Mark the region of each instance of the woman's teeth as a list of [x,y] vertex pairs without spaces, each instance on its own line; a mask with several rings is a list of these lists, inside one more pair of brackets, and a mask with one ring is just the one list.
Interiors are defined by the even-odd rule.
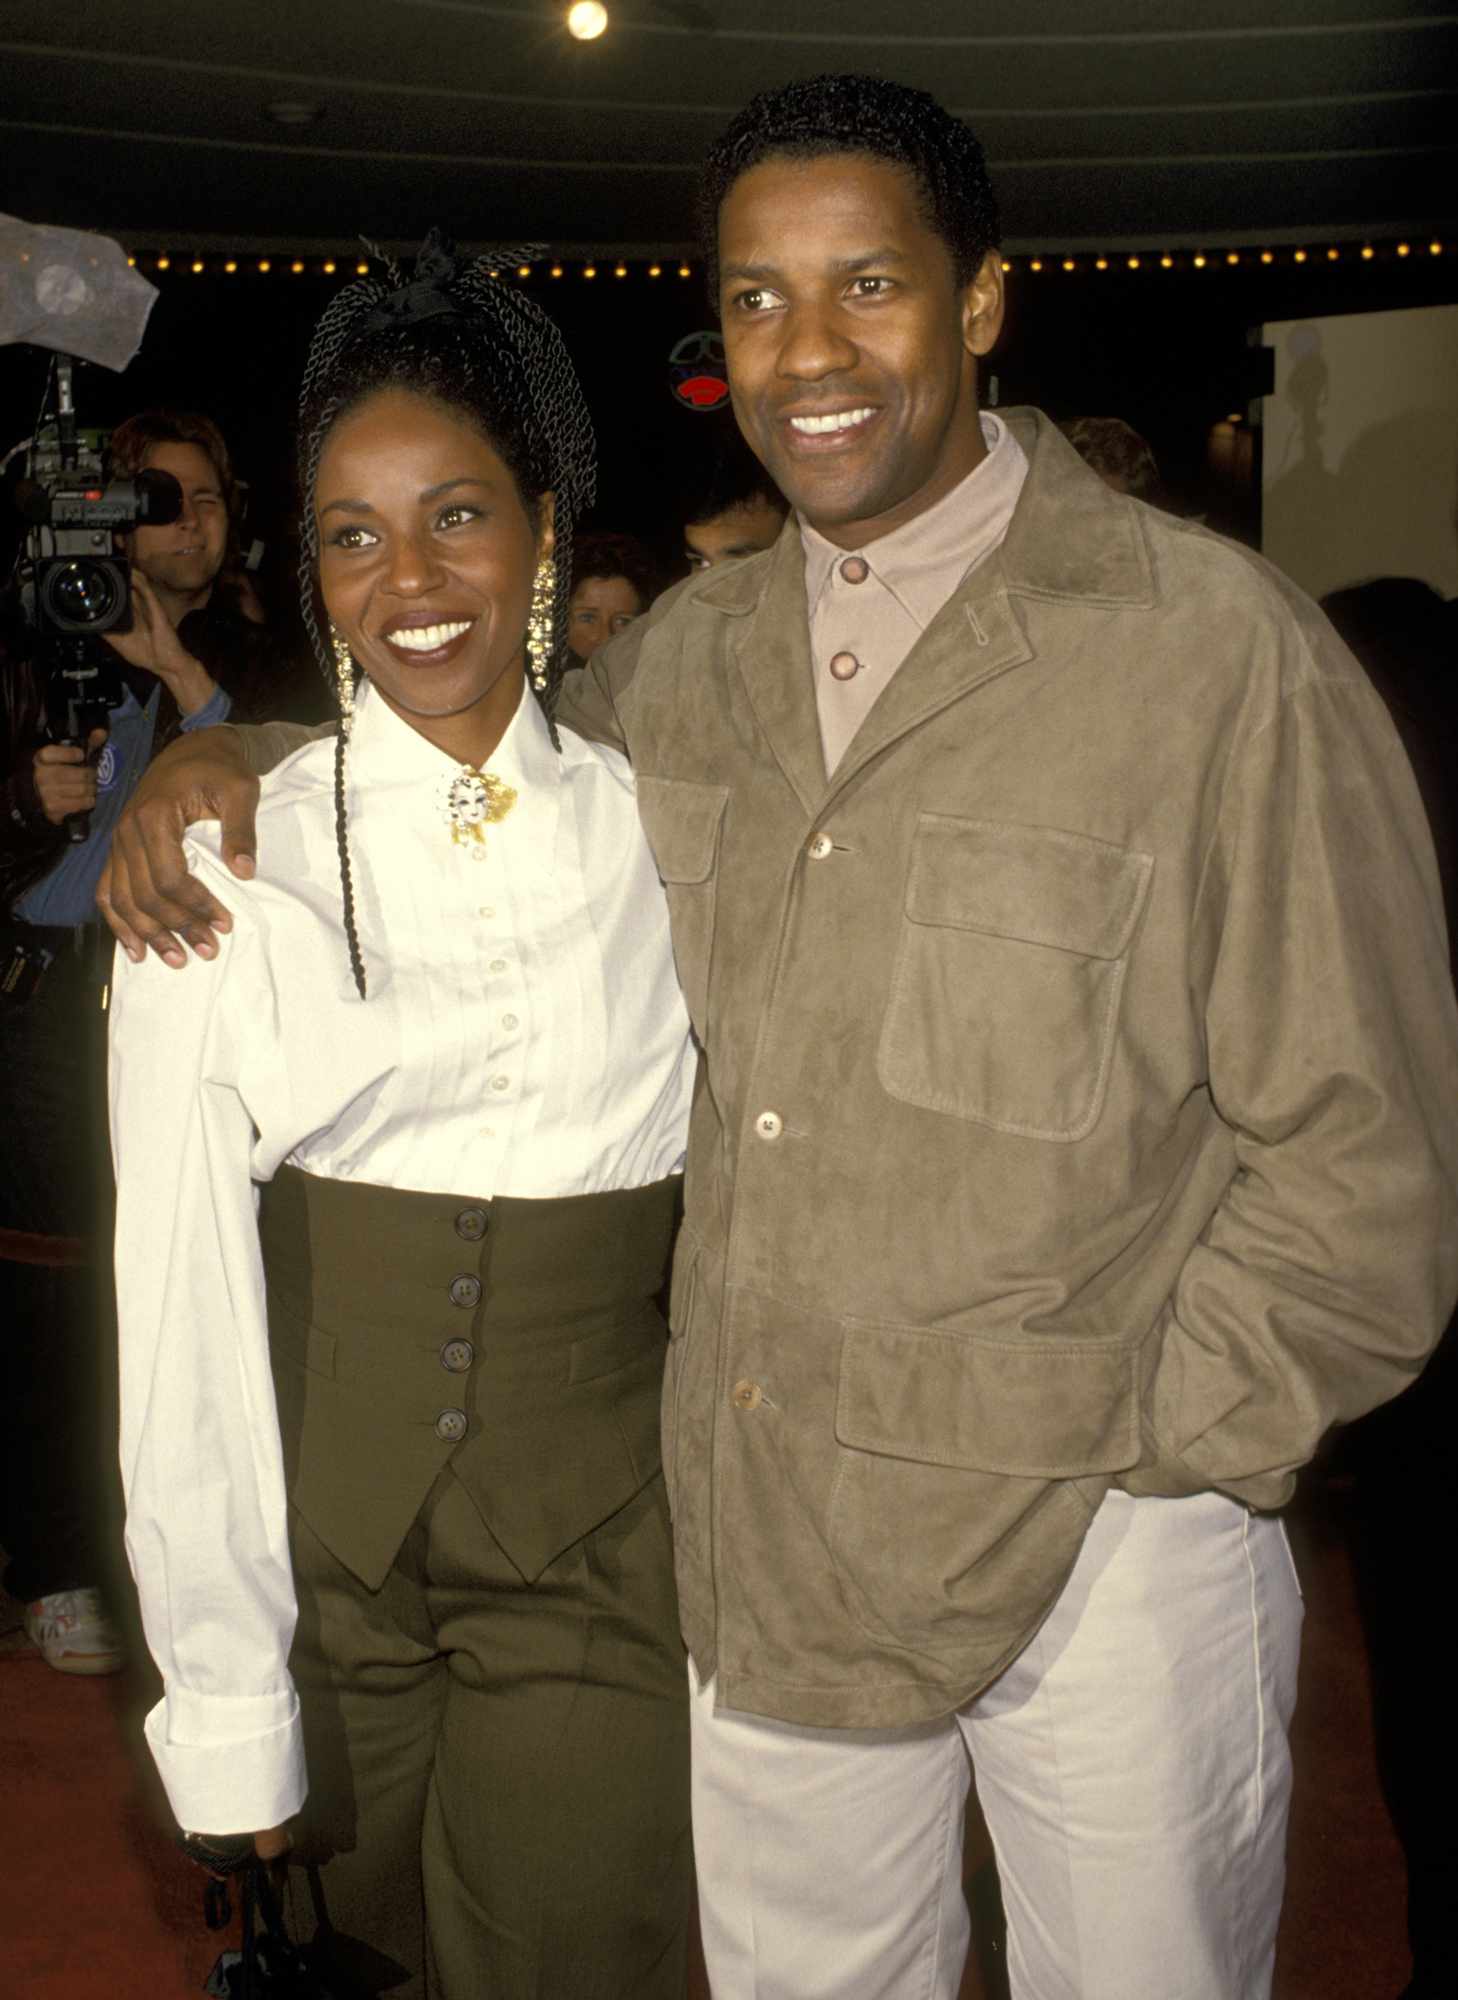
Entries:
[[392,646],[422,653],[435,650],[466,633],[474,621],[465,621],[424,626],[398,628],[387,635],[388,643]]
[[859,409],[814,416],[791,417],[790,422],[792,427],[802,434],[815,435],[854,428],[865,421],[874,414],[874,409],[867,407]]

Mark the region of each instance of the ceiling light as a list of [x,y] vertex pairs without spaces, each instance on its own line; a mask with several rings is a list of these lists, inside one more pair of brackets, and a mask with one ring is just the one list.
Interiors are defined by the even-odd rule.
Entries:
[[566,25],[569,33],[573,38],[584,41],[596,40],[605,32],[609,19],[607,9],[599,0],[575,0],[575,4],[568,7],[566,15]]

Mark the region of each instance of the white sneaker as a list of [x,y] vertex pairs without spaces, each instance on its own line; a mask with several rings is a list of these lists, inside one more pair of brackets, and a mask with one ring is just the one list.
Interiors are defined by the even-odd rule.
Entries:
[[66,1674],[89,1676],[107,1675],[120,1671],[126,1663],[122,1638],[106,1609],[98,1588],[83,1587],[46,1595],[25,1606],[24,1625],[28,1637],[51,1667]]

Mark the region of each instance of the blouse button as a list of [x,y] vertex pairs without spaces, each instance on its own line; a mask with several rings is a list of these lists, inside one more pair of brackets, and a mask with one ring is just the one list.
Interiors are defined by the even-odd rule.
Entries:
[[510,1088],[510,1078],[506,1075],[502,1074],[491,1078],[491,1088],[498,1093],[504,1092]]
[[501,1024],[504,1029],[515,1030],[519,1025],[519,1018],[513,1013],[507,1013],[502,1016]]
[[453,1279],[449,1288],[449,1295],[453,1304],[460,1308],[467,1309],[475,1307],[479,1302],[482,1290],[481,1281],[473,1275],[463,1274]]
[[465,1437],[468,1429],[468,1419],[465,1412],[456,1408],[448,1408],[439,1413],[434,1426],[435,1434],[440,1440],[455,1444]]
[[508,970],[508,961],[498,957],[490,962],[489,969],[494,973],[500,973]]
[[847,682],[854,678],[860,668],[861,664],[856,656],[848,651],[841,651],[832,656],[828,666],[832,677],[841,682]]

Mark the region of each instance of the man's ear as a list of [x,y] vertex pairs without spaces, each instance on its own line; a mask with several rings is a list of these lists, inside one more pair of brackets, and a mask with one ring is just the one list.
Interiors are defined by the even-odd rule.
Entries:
[[1000,252],[994,248],[987,252],[975,275],[965,288],[962,297],[962,332],[965,349],[974,356],[985,356],[994,348],[1002,328],[1005,305],[1004,279]]

